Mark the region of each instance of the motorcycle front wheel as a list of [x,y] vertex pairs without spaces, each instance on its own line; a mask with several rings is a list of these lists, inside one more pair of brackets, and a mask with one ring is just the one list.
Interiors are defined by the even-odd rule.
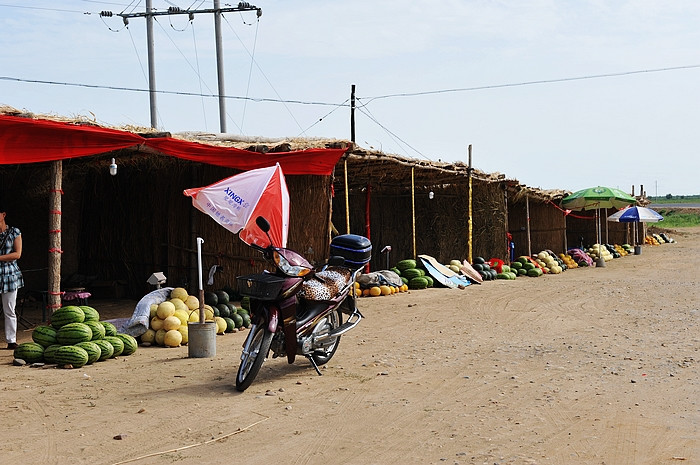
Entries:
[[254,331],[248,353],[241,356],[241,362],[236,379],[236,389],[241,392],[249,387],[257,375],[269,352],[273,335],[264,324],[255,325]]

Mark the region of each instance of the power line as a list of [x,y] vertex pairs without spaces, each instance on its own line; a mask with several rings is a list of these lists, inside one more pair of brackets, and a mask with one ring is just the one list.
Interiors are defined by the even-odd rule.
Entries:
[[596,79],[641,74],[700,68],[700,64],[694,65],[685,65],[681,66],[631,71],[572,77],[541,80],[519,82],[463,88],[446,89],[408,93],[399,93],[383,95],[372,97],[367,97],[368,101],[364,104],[367,105],[375,100],[399,97],[408,97],[450,93],[474,91],[503,88],[533,85]]
[[88,15],[94,14],[93,13],[84,11],[64,9],[41,7],[21,5],[5,4],[0,4],[0,7],[5,7],[27,9],[33,10],[52,11],[57,12],[78,13]]
[[[99,85],[42,80],[19,78],[4,76],[0,76],[0,80],[7,81],[52,85],[58,85],[72,87],[78,87],[109,90],[137,92],[146,93],[150,92],[150,89],[145,89],[115,86]],[[339,105],[335,103],[281,99],[253,97],[246,97],[225,95],[224,98],[235,100],[246,100],[255,102],[284,103],[319,106],[329,106],[333,107]],[[154,92],[163,94],[174,95],[218,98],[219,94],[207,94],[194,92],[178,91],[157,90]]]

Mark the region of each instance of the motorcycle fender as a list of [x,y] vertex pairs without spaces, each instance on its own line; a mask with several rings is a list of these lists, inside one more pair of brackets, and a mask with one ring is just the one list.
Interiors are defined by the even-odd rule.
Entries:
[[268,329],[271,333],[275,333],[277,330],[279,322],[279,310],[274,307],[269,309],[269,314]]

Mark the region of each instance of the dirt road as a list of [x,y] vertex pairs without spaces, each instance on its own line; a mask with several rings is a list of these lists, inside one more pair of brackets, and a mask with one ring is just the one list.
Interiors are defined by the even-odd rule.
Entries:
[[290,366],[283,360],[268,360],[254,384],[243,394],[232,388],[244,332],[217,337],[217,356],[212,359],[187,359],[187,349],[140,348],[135,354],[76,369],[13,367],[10,351],[0,351],[0,398],[3,411],[0,462],[10,464],[233,464],[589,464],[700,464],[700,285],[695,269],[700,259],[700,227],[674,236],[679,243],[644,247],[642,255],[619,258],[598,269],[575,269],[556,275],[472,285],[463,290],[433,289],[359,300],[365,319],[357,329],[344,336],[335,358],[317,375],[304,359]]

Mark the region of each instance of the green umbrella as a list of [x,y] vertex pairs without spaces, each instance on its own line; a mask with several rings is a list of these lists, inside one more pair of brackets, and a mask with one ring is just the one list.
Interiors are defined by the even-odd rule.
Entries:
[[562,208],[570,210],[588,210],[606,208],[614,208],[619,209],[627,206],[636,203],[636,199],[628,194],[619,189],[599,186],[581,190],[573,193],[562,199],[561,204]]
[[[596,215],[596,233],[598,244],[601,244],[602,234],[600,220],[600,209],[614,208],[619,209],[630,205],[636,203],[636,199],[628,194],[618,189],[600,186],[598,186],[577,191],[562,199],[561,204],[561,208],[569,210],[597,210]],[[601,256],[596,262],[596,267],[604,267],[605,263]]]

